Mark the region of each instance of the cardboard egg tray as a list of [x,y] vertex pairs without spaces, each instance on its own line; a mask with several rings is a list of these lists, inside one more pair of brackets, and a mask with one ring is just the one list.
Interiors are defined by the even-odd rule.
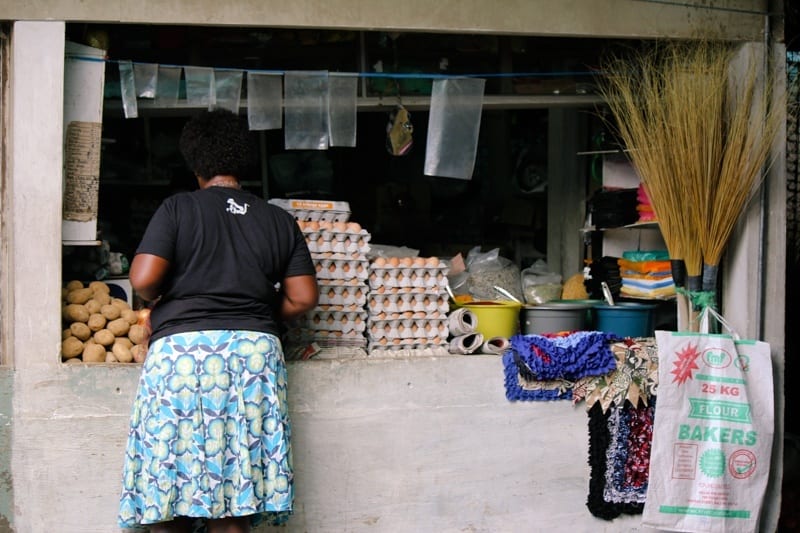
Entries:
[[356,279],[347,281],[341,280],[321,280],[318,282],[319,292],[319,300],[318,305],[325,305],[348,306],[353,305],[362,307],[366,304],[367,298],[367,288],[365,284]]
[[367,335],[370,340],[380,342],[382,338],[391,341],[398,339],[414,339],[420,342],[431,342],[438,343],[442,338],[446,340],[449,334],[448,327],[448,322],[446,318],[438,319],[425,319],[376,320],[370,320],[367,330]]
[[282,199],[272,198],[269,202],[282,208],[290,213],[299,221],[347,222],[351,213],[349,203],[345,201],[334,201],[299,199]]
[[299,226],[303,233],[310,251],[314,253],[334,252],[343,253],[368,253],[370,249],[369,243],[372,235],[355,222],[298,221]]
[[447,345],[447,341],[442,339],[437,340],[421,338],[398,339],[400,338],[391,339],[383,338],[376,341],[369,341],[367,345],[368,352],[371,354],[380,354],[384,352],[388,352],[400,350],[423,350],[440,347],[444,349]]
[[418,268],[406,267],[375,267],[373,263],[369,268],[369,273],[368,282],[371,289],[377,289],[381,287],[390,288],[410,288],[443,289],[447,282],[447,267],[422,267]]
[[380,293],[370,292],[368,296],[367,308],[371,314],[386,313],[404,313],[408,312],[415,313],[417,312],[446,314],[449,310],[447,298],[437,292],[408,292]]
[[344,333],[353,331],[358,332],[364,332],[366,328],[366,312],[362,311],[358,312],[347,312],[346,311],[313,311],[309,313],[304,317],[298,320],[301,328],[304,327],[318,331],[338,331]]
[[355,279],[364,282],[367,278],[368,272],[366,259],[343,259],[321,258],[312,258],[316,269],[316,276],[317,280],[348,280]]
[[425,356],[449,356],[450,354],[447,344],[433,345],[392,346],[380,345],[376,343],[371,343],[368,345],[369,355],[375,357],[402,357]]
[[305,328],[295,328],[286,332],[284,336],[287,343],[294,344],[299,344],[311,342],[317,342],[322,346],[356,346],[361,347],[366,346],[367,340],[363,333],[364,332],[350,331],[345,332],[341,331],[321,330]]

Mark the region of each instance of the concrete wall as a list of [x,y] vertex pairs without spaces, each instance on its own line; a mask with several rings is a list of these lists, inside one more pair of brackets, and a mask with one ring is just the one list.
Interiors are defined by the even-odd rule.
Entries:
[[[297,511],[289,531],[517,531],[569,529],[573,531],[637,531],[638,517],[606,522],[593,518],[584,507],[588,486],[586,413],[564,402],[511,404],[504,399],[500,361],[496,357],[450,357],[438,358],[317,361],[290,364],[290,389],[296,441]],[[114,532],[120,469],[128,415],[139,370],[136,365],[61,365],[59,358],[60,325],[62,113],[64,22],[16,22],[13,33],[8,142],[8,238],[12,292],[4,296],[4,334],[11,351],[2,358],[12,366],[0,369],[0,456],[0,532],[12,526],[18,532]],[[278,2],[197,3],[59,2],[4,1],[4,17],[21,19],[56,18],[71,20],[154,20],[158,22],[318,25],[324,15],[331,26],[370,27],[391,22],[410,28],[468,29],[525,32],[523,25],[543,29],[541,20],[551,21],[554,34],[598,32],[607,21],[610,29],[635,35],[632,5],[637,5],[639,31],[655,32],[679,26],[684,33],[704,16],[644,2],[570,2],[508,2],[509,10],[481,9],[476,2],[445,2],[419,9],[418,3],[404,4],[392,20],[384,3],[341,2],[324,4],[301,2],[257,17]],[[758,34],[753,15],[722,12],[716,20],[729,20],[732,37]],[[615,17],[590,6],[616,7]],[[567,16],[578,18],[574,26],[566,27]],[[559,21],[553,20],[556,5],[562,10]],[[587,14],[598,16],[590,30]],[[750,6],[753,2],[726,3]]]
[[[481,0],[407,0],[401,3],[385,0],[340,0],[323,2],[316,0],[238,0],[230,3],[211,0],[144,0],[137,2],[122,0],[3,0],[2,17],[8,20],[43,19],[47,20],[162,23],[316,28],[380,29],[412,31],[447,31],[566,36],[602,36],[692,38],[707,36],[737,40],[762,40],[767,0],[716,0],[712,2],[669,2],[650,0],[500,0],[496,2]],[[685,4],[697,4],[696,9]]]

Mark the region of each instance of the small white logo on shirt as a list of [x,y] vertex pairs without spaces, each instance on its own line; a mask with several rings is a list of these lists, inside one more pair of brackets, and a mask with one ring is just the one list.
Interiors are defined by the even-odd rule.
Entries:
[[242,215],[246,214],[249,204],[245,203],[244,205],[240,205],[235,202],[232,198],[227,199],[228,207],[226,210],[228,212],[235,215]]

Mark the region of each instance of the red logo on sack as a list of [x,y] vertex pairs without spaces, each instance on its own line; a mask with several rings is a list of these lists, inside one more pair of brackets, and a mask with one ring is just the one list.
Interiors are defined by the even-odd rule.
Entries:
[[697,364],[697,360],[700,356],[697,344],[689,344],[682,350],[675,353],[676,359],[673,363],[674,369],[670,372],[675,376],[672,381],[682,384],[693,377],[693,372],[699,369]]
[[755,454],[749,450],[743,449],[735,451],[729,456],[728,467],[730,473],[734,478],[741,479],[745,479],[751,476],[755,472],[757,462]]

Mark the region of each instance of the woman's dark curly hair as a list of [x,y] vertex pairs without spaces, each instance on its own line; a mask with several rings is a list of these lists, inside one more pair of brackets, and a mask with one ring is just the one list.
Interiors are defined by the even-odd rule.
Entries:
[[256,153],[253,141],[246,125],[238,115],[222,108],[211,111],[205,111],[194,117],[184,126],[179,141],[179,148],[189,168],[197,175],[208,180],[218,175],[231,175],[241,180],[252,175],[256,167]]

